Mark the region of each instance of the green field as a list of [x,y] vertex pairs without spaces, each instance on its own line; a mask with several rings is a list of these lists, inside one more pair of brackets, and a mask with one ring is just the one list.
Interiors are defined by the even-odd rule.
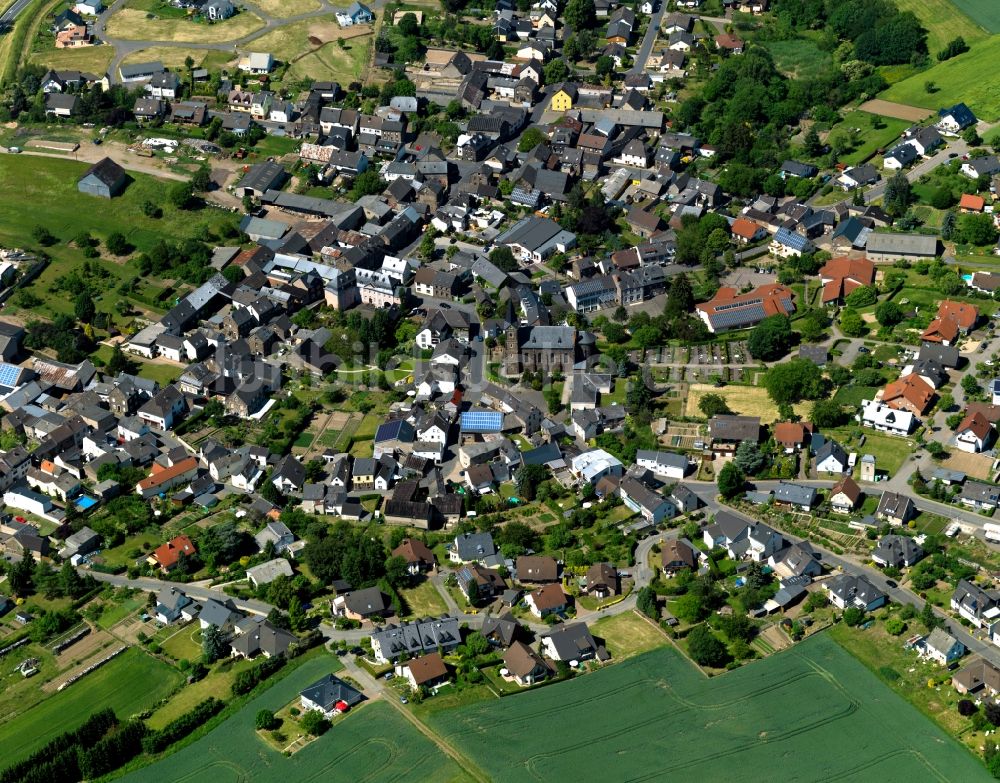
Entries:
[[832,57],[830,53],[820,50],[814,42],[806,39],[790,39],[760,42],[771,54],[777,68],[791,78],[815,78],[823,74],[832,64]]
[[970,17],[973,21],[992,33],[1000,33],[1000,6],[993,0],[952,0],[951,4]]
[[761,781],[779,774],[782,780],[923,781],[975,781],[991,779],[983,766],[935,725],[882,684],[866,668],[828,638],[820,634],[791,649],[709,681],[672,648],[664,648],[558,686],[432,716],[431,725],[479,764],[493,781],[560,780],[700,780]]
[[[222,225],[233,221],[233,215],[218,209],[206,209],[195,212],[176,210],[166,202],[165,193],[168,183],[147,175],[135,173],[124,194],[110,202],[78,192],[76,182],[89,166],[73,160],[22,155],[3,155],[0,163],[0,246],[36,248],[32,233],[36,226],[42,225],[60,241],[45,250],[53,260],[29,289],[44,301],[33,312],[49,315],[73,312],[73,295],[64,291],[54,295],[49,288],[71,270],[79,268],[85,259],[82,250],[68,244],[84,229],[102,242],[113,232],[120,232],[139,250],[148,250],[159,240],[166,238],[176,241],[190,237],[204,238]],[[107,274],[106,293],[96,303],[99,310],[113,312],[113,303],[123,297],[115,291],[120,283],[139,275],[134,266],[114,259],[94,260]],[[138,308],[155,311],[166,309],[150,305],[165,288],[154,278],[141,280],[137,291],[130,298]],[[148,200],[163,206],[163,217],[157,220],[143,215],[142,206]],[[8,307],[16,305],[16,296]]]
[[[970,52],[941,63],[894,84],[879,96],[884,99],[934,110],[961,101],[967,103],[979,119],[992,122],[1000,118],[1000,83],[991,78],[984,78],[984,74],[991,74],[1000,55],[1000,36],[994,36],[971,44]],[[925,84],[929,81],[934,82],[938,91],[932,94],[926,91]]]
[[[960,0],[895,0],[895,4],[902,10],[912,12],[928,32],[928,51],[933,58],[951,41],[960,36],[970,45],[986,37],[986,30],[959,10],[965,3]],[[989,6],[995,6],[994,2],[989,2]],[[977,0],[972,0],[971,4],[975,4]]]
[[171,692],[182,680],[181,674],[166,664],[138,650],[133,648],[65,690],[55,694],[11,721],[0,724],[0,747],[5,748],[4,764],[8,765],[29,755],[61,732],[79,726],[96,710],[111,706],[120,718],[126,718],[151,707]]
[[869,159],[880,150],[887,149],[911,123],[904,120],[888,117],[880,116],[882,127],[876,129],[871,126],[871,114],[858,110],[845,112],[843,119],[830,128],[830,134],[842,134],[849,137],[850,129],[859,129],[857,146],[842,156],[842,162],[847,165],[857,165]]
[[876,387],[869,387],[849,385],[838,388],[833,397],[834,401],[842,405],[846,405],[854,407],[860,407],[862,401],[866,399],[870,400],[874,399],[874,395],[880,390]]
[[328,656],[323,656],[303,665],[218,727],[180,752],[125,777],[126,781],[158,783],[169,781],[232,783],[252,780],[256,783],[283,783],[325,780],[351,781],[444,782],[463,779],[461,770],[390,705],[378,702],[362,706],[318,740],[287,759],[256,736],[254,722],[257,711],[264,708],[276,711],[297,697],[299,691],[339,665]]

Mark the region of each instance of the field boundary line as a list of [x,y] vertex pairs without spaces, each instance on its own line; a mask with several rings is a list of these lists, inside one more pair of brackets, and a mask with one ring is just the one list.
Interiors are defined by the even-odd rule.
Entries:
[[433,730],[414,715],[393,700],[385,699],[408,720],[428,739],[455,762],[460,768],[480,783],[491,783],[490,779],[469,759]]

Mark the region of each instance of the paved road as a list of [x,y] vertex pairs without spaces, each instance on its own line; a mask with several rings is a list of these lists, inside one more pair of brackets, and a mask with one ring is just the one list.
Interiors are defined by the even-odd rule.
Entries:
[[18,16],[28,7],[33,0],[15,0],[0,16],[0,31],[9,25],[13,25]]
[[178,587],[191,597],[201,600],[221,600],[232,599],[238,608],[260,615],[267,615],[274,607],[267,603],[253,599],[242,599],[230,596],[222,591],[217,589],[150,578],[141,578],[131,579],[127,577],[99,572],[86,569],[79,569],[80,573],[90,575],[98,581],[120,586],[157,592],[166,587]]
[[631,74],[639,74],[644,72],[646,64],[659,31],[662,18],[666,4],[666,0],[659,0],[659,7],[650,17],[646,32],[634,59],[632,67],[628,73]]

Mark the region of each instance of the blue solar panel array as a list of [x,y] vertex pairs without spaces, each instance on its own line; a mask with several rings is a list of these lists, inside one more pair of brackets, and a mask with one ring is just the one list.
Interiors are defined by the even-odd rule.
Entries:
[[492,432],[498,432],[502,430],[503,422],[503,414],[499,412],[489,411],[469,411],[461,413],[460,418],[460,427],[462,432],[477,432],[481,433]]
[[12,388],[16,386],[19,377],[23,370],[20,366],[4,363],[0,363],[0,386]]
[[403,424],[403,420],[396,420],[381,424],[378,428],[375,437],[375,442],[380,442],[399,438],[401,428]]

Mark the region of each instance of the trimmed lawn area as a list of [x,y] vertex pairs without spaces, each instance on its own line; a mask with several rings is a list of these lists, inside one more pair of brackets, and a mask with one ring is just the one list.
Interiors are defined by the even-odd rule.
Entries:
[[[107,23],[107,34],[112,37],[136,41],[162,41],[204,43],[217,43],[237,40],[263,27],[264,23],[259,17],[247,11],[239,13],[229,19],[212,24],[196,22],[185,18],[147,18],[147,11],[131,8],[125,8],[114,14]],[[260,51],[269,51],[265,48]]]
[[[1000,55],[1000,37],[994,36],[970,44],[970,52],[934,65],[930,68],[894,84],[878,97],[934,110],[961,101],[969,105],[978,119],[992,122],[1000,118],[1000,94],[993,79],[983,77],[992,72]],[[932,94],[926,91],[925,84],[929,81],[933,82],[939,90]]]
[[182,675],[171,667],[137,649],[133,648],[63,691],[56,693],[38,705],[0,726],[0,746],[5,748],[4,763],[8,765],[26,757],[62,732],[78,726],[97,710],[110,706],[122,720],[149,708],[172,691],[182,681]]
[[169,637],[159,643],[166,654],[178,661],[185,659],[189,661],[195,661],[199,659],[202,653],[200,624],[195,621],[181,628],[171,627]]
[[603,618],[590,625],[591,633],[604,640],[607,648],[613,659],[620,660],[652,650],[667,643],[667,639],[661,631],[645,619],[633,611]]
[[862,432],[865,438],[865,443],[859,447],[853,436],[860,428],[856,426],[825,430],[824,434],[836,441],[849,453],[856,450],[859,454],[859,466],[861,454],[871,454],[875,456],[877,471],[888,472],[892,477],[897,473],[914,450],[913,440],[884,434],[864,428]]
[[152,714],[147,722],[154,729],[163,728],[166,724],[185,713],[210,696],[226,700],[231,699],[231,685],[238,672],[253,666],[253,661],[241,659],[232,662],[224,661],[216,664],[205,678],[189,685],[180,690]]
[[862,401],[866,399],[871,400],[880,389],[876,387],[852,386],[839,387],[833,397],[834,401],[842,405],[856,407],[860,407]]
[[842,162],[848,165],[857,165],[870,158],[880,149],[888,149],[904,130],[912,124],[904,120],[879,115],[882,127],[875,129],[871,123],[872,114],[859,110],[846,112],[841,121],[830,128],[830,134],[840,133],[847,136],[852,128],[860,129],[858,146],[842,157]]
[[447,611],[447,605],[437,589],[431,581],[425,578],[417,586],[404,589],[400,591],[410,610],[408,617],[420,618],[431,616],[439,616]]
[[325,654],[307,662],[249,703],[234,715],[185,749],[124,777],[129,783],[148,782],[210,780],[214,783],[234,783],[251,780],[255,783],[283,783],[321,779],[354,780],[392,780],[401,783],[421,783],[428,780],[454,781],[463,779],[459,767],[452,761],[392,706],[382,701],[376,701],[338,723],[335,728],[288,759],[258,738],[255,728],[255,716],[260,709],[279,710],[295,698],[300,691],[328,673],[337,671],[341,666],[333,657]]
[[[757,781],[773,775],[775,759],[781,757],[782,777],[789,780],[944,780],[985,781],[991,779],[981,763],[873,675],[826,634],[818,634],[788,650],[708,680],[672,647],[668,646],[573,680],[500,700],[429,715],[429,724],[478,764],[492,781],[639,779],[650,777],[651,759],[657,759],[654,778],[666,780]],[[596,704],[613,720],[566,720],[567,710]]]
[[154,548],[164,541],[162,537],[150,531],[144,531],[126,539],[121,545],[101,551],[101,557],[107,565],[116,566],[128,566],[133,564],[134,558],[128,554],[137,549],[143,551],[144,544]]
[[[986,37],[986,32],[980,24],[972,20],[961,10],[964,5],[980,4],[980,0],[895,0],[895,4],[903,11],[912,12],[928,32],[928,48],[932,59],[951,41],[960,36],[970,45]],[[995,4],[986,0],[983,4],[995,9]]]

